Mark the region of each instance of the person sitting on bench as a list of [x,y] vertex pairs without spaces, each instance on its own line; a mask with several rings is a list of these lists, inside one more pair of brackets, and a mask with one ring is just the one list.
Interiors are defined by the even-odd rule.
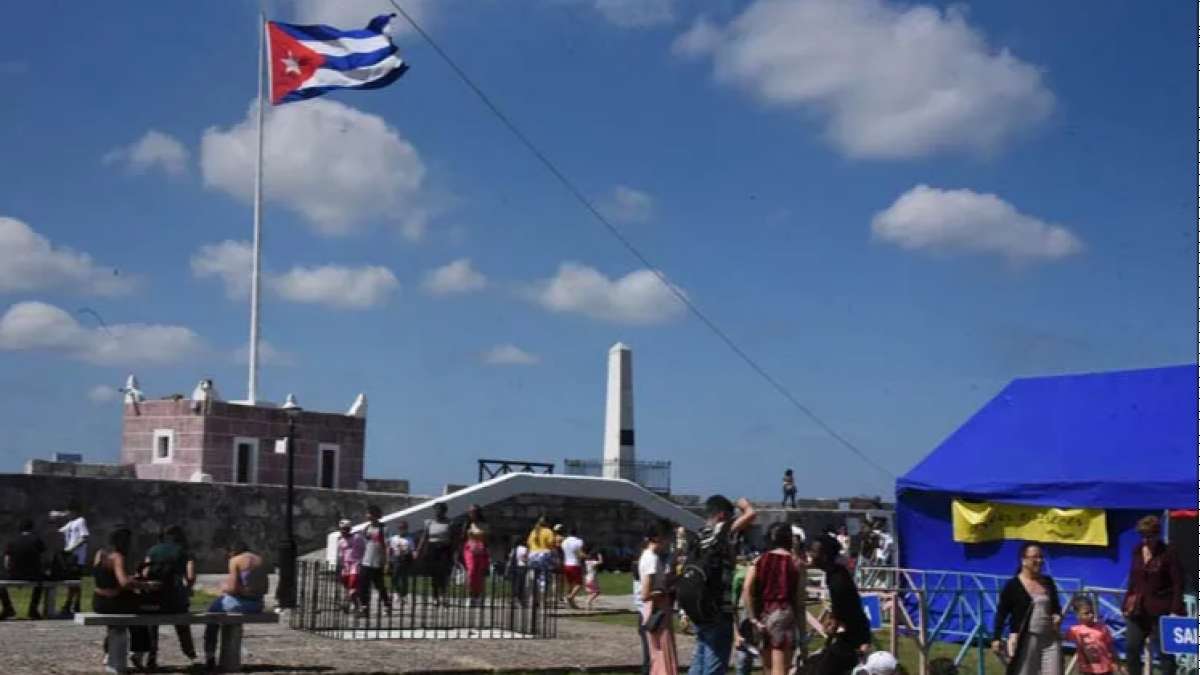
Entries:
[[[242,540],[234,540],[226,549],[229,557],[228,574],[221,586],[222,593],[208,609],[208,613],[237,613],[248,614],[261,613],[264,607],[263,600],[268,588],[268,572],[261,557],[249,550]],[[204,640],[204,648],[207,668],[215,668],[217,644],[220,627],[215,624],[210,624],[205,627]]]
[[[46,548],[42,540],[33,531],[34,527],[32,519],[26,518],[20,522],[19,528],[20,532],[16,538],[8,543],[4,550],[4,571],[6,579],[24,581],[41,581],[44,577],[42,558]],[[5,620],[16,615],[7,589],[0,587],[0,620]],[[43,590],[39,584],[33,587],[27,615],[31,619],[41,619],[38,609]]]
[[[139,580],[126,572],[126,563],[132,539],[132,532],[128,527],[118,526],[109,536],[108,545],[97,552],[93,565],[93,573],[95,584],[93,599],[93,611],[102,614],[133,614],[159,611],[156,592],[159,587],[157,582]],[[129,630],[131,659],[140,670],[143,666],[143,657],[150,649],[150,636],[148,626],[130,626]],[[108,654],[108,642],[106,638],[104,650]]]

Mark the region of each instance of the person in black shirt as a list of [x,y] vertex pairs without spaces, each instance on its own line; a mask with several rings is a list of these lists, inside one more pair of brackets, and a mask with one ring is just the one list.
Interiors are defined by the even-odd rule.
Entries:
[[813,542],[810,553],[813,565],[824,571],[831,608],[826,628],[829,636],[816,670],[818,675],[844,675],[851,672],[858,665],[860,656],[871,643],[870,623],[864,611],[860,597],[849,570],[837,562],[842,547],[834,536],[823,534]]
[[[4,550],[4,571],[7,579],[16,580],[38,581],[44,577],[43,555],[46,550],[45,544],[33,531],[33,521],[27,518],[21,521],[19,535],[7,544]],[[0,588],[0,620],[11,618],[16,614],[6,588]],[[40,586],[35,586],[32,591],[28,612],[29,619],[40,619],[41,616],[37,609],[43,592]]]

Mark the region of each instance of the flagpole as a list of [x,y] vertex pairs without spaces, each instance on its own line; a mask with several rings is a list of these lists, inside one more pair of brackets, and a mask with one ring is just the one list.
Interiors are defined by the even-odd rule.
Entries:
[[250,405],[256,404],[259,367],[258,358],[260,336],[261,250],[262,187],[263,177],[263,133],[264,111],[263,84],[266,23],[264,14],[260,13],[258,24],[259,41],[257,83],[257,152],[254,191],[253,220],[253,253],[251,291],[248,392],[247,400]]

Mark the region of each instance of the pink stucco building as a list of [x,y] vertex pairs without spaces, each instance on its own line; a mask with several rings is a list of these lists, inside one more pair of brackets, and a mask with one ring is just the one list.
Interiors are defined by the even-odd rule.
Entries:
[[[260,405],[252,406],[221,401],[165,400],[130,401],[128,397],[124,405],[121,462],[134,465],[138,478],[185,481],[204,480],[235,483],[286,484],[287,455],[276,451],[277,441],[286,438],[288,415],[284,409]],[[303,411],[299,416],[296,427],[295,485],[358,490],[363,479],[365,442],[365,415]]]

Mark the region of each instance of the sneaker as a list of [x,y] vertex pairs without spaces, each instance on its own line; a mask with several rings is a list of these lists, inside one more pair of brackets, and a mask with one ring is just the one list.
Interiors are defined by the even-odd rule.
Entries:
[[134,666],[138,670],[144,670],[145,668],[143,662],[141,653],[130,653],[130,660]]

